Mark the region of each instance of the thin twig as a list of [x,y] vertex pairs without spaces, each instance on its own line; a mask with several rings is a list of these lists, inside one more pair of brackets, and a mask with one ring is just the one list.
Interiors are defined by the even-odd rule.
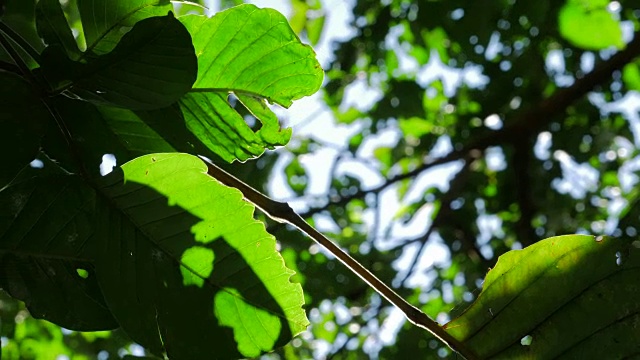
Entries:
[[352,257],[324,235],[311,226],[286,203],[275,201],[264,195],[215,165],[203,159],[208,167],[208,174],[227,186],[234,187],[242,192],[246,200],[252,203],[274,220],[283,223],[288,223],[296,227],[322,246],[338,259],[350,270],[357,275],[371,287],[392,304],[402,311],[408,320],[415,325],[426,330],[451,348],[469,360],[477,359],[475,354],[462,343],[449,334],[436,322],[423,312],[409,303],[390,288]]

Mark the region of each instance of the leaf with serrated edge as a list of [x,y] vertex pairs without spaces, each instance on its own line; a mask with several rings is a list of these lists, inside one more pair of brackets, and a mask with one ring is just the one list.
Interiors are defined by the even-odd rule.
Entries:
[[[180,102],[187,125],[193,133],[213,151],[227,161],[244,160],[260,155],[265,149],[286,144],[291,136],[290,129],[282,131],[276,117],[266,105],[266,101],[287,107],[295,100],[315,93],[322,83],[323,73],[312,48],[302,43],[290,27],[283,15],[272,9],[262,9],[246,4],[223,11],[210,18],[192,15],[179,18],[191,33],[198,58],[198,78],[191,93],[183,98]],[[262,123],[261,129],[255,133],[229,103],[228,97],[230,93],[235,94],[246,108]]]

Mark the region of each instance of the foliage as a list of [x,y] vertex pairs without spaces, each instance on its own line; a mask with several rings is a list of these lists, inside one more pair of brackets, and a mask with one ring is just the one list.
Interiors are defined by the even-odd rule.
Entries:
[[[40,52],[5,27],[2,39],[3,55],[11,59],[2,72],[2,142],[9,167],[3,173],[0,222],[1,244],[0,286],[12,296],[25,302],[31,315],[79,332],[119,328],[154,355],[193,359],[216,353],[219,358],[253,357],[284,344],[307,327],[300,285],[288,281],[292,273],[275,250],[275,240],[253,216],[254,207],[242,200],[242,193],[211,180],[201,159],[184,154],[136,156],[161,151],[190,150],[188,143],[198,141],[204,155],[231,161],[260,155],[267,148],[287,143],[291,130],[282,130],[265,101],[289,106],[294,99],[316,92],[323,75],[312,50],[301,44],[280,13],[247,5],[221,12],[214,16],[188,15],[175,19],[170,2],[144,1],[103,4],[100,0],[76,3],[82,26],[82,36],[74,38],[58,1],[42,0],[35,7],[35,29],[47,46]],[[263,124],[257,131],[252,130],[234,106],[229,93]],[[113,154],[118,162],[128,162],[105,177],[100,165],[103,154]],[[38,358],[68,352],[62,348],[45,350]]]
[[[633,112],[612,100],[632,99],[638,87],[639,38],[622,30],[639,27],[636,2],[578,1],[551,2],[357,1],[352,10],[353,34],[339,38],[333,57],[324,64],[327,78],[320,102],[334,124],[327,137],[319,131],[298,135],[282,128],[270,104],[286,107],[319,89],[324,75],[313,50],[300,42],[297,33],[322,49],[333,9],[318,0],[292,0],[289,23],[278,11],[243,4],[206,17],[197,4],[152,0],[107,1],[5,0],[0,25],[0,155],[5,169],[0,173],[0,287],[24,305],[0,293],[0,318],[3,358],[133,358],[137,355],[178,359],[255,357],[279,348],[265,357],[402,358],[449,356],[452,350],[434,334],[469,358],[616,358],[638,353],[638,252],[637,136]],[[357,259],[420,311],[397,301],[351,264],[349,270],[287,227],[253,212],[256,205],[277,220],[291,223],[321,242],[323,237],[287,209],[254,191],[268,189],[268,176],[283,171],[281,186],[291,190],[292,205]],[[193,154],[213,160],[249,185],[230,178]],[[399,312],[378,295],[391,299],[416,326],[397,320]],[[309,161],[329,151],[332,165]],[[106,158],[122,164],[111,172]],[[576,232],[610,236],[579,235],[551,237]],[[447,324],[442,328],[421,312]],[[338,248],[329,251],[344,261]],[[276,153],[262,153],[287,144]]]

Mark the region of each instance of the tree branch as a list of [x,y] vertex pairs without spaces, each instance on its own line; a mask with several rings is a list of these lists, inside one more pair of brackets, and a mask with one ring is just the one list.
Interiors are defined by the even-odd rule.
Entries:
[[286,203],[273,200],[254,189],[212,163],[203,159],[208,167],[208,174],[227,186],[234,187],[241,191],[245,199],[259,208],[273,220],[284,223],[289,223],[308,235],[312,239],[322,246],[344,264],[347,268],[358,276],[392,304],[402,311],[408,320],[415,325],[426,330],[454,350],[469,360],[477,359],[475,354],[462,343],[450,335],[437,323],[420,310],[409,303],[381,281],[373,274],[328,238],[311,226]]
[[411,276],[421,257],[431,236],[436,229],[447,222],[446,220],[452,212],[450,205],[453,200],[457,197],[464,183],[466,182],[467,176],[470,170],[470,165],[476,159],[472,160],[466,161],[463,167],[455,176],[451,181],[451,184],[448,191],[444,194],[440,200],[441,205],[430,226],[426,233],[411,242],[420,242],[421,246],[408,268],[408,270],[399,281],[400,284],[404,284],[407,279]]

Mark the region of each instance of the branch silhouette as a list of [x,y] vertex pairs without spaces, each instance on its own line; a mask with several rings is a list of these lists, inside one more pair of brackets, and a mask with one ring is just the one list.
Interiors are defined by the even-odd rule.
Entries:
[[287,223],[297,228],[327,250],[346,266],[350,270],[401,311],[411,323],[429,332],[452,349],[469,360],[473,360],[477,358],[474,353],[463,344],[448,333],[436,322],[423,312],[409,303],[362,265],[328,238],[311,226],[286,203],[273,200],[244,183],[214,164],[203,159],[208,167],[208,174],[223,184],[240,190],[246,200],[253,204],[272,219],[282,223]]

